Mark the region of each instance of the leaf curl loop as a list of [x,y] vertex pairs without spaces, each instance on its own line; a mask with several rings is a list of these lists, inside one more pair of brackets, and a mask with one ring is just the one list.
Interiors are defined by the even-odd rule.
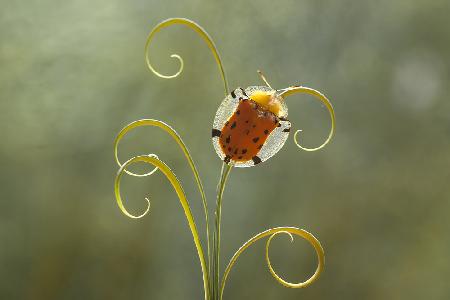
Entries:
[[[210,248],[209,225],[208,210],[206,197],[201,179],[199,173],[192,157],[187,147],[178,133],[169,125],[159,120],[151,119],[142,119],[133,122],[125,126],[117,135],[114,142],[114,153],[117,164],[122,167],[122,165],[118,157],[118,147],[119,143],[127,133],[134,129],[145,126],[150,126],[160,128],[170,135],[180,147],[186,158],[194,176],[201,198],[205,217],[207,241],[208,261],[210,260]],[[141,177],[153,174],[157,170],[156,166],[151,172],[144,174],[137,174],[129,171],[124,168],[124,172],[130,175]],[[153,154],[154,157],[158,158],[157,156]],[[142,216],[149,212],[147,211]]]
[[282,91],[279,95],[285,98],[294,94],[301,93],[305,93],[313,96],[325,105],[329,113],[331,121],[331,126],[329,134],[327,138],[320,146],[312,148],[308,148],[301,145],[298,141],[298,134],[303,130],[297,130],[294,135],[294,141],[297,146],[301,149],[307,151],[316,151],[321,149],[330,142],[334,134],[335,126],[335,116],[334,109],[331,103],[326,96],[325,96],[320,92],[314,89],[306,87],[300,86],[294,86],[279,91]]
[[[301,288],[306,287],[312,283],[318,278],[322,271],[324,266],[325,258],[323,249],[319,241],[310,233],[302,229],[294,227],[277,227],[275,228],[271,228],[256,235],[242,245],[233,256],[225,270],[222,280],[220,292],[220,299],[222,299],[224,288],[229,274],[238,257],[250,246],[257,241],[268,236],[270,236],[266,243],[266,260],[271,274],[279,283],[287,287],[294,288]],[[312,245],[315,250],[317,255],[318,263],[315,273],[310,278],[303,282],[297,283],[292,283],[285,280],[278,275],[274,270],[270,262],[269,255],[269,248],[272,238],[276,235],[282,233],[288,234],[293,241],[293,235],[299,236],[307,240]]]
[[145,58],[148,68],[157,76],[161,78],[168,79],[174,78],[180,75],[184,67],[184,63],[182,58],[177,54],[172,54],[170,57],[177,59],[179,62],[179,69],[175,74],[171,75],[166,75],[162,74],[155,69],[152,65],[149,58],[149,47],[154,36],[157,32],[166,27],[176,24],[184,25],[193,30],[204,40],[209,48],[213,54],[220,71],[225,91],[225,95],[227,95],[229,91],[227,79],[221,59],[215,43],[206,31],[200,25],[193,21],[185,18],[170,18],[161,22],[154,27],[149,34],[145,46]]
[[205,300],[209,299],[209,279],[208,272],[203,249],[200,240],[194,217],[192,214],[189,203],[181,184],[171,169],[162,161],[153,155],[140,155],[142,156],[137,156],[130,159],[119,168],[115,181],[114,189],[117,203],[122,212],[129,217],[134,218],[139,218],[143,216],[148,212],[150,205],[149,205],[145,213],[138,216],[131,215],[124,207],[120,191],[120,184],[122,176],[125,172],[125,168],[132,164],[139,162],[142,162],[150,164],[159,169],[169,181],[174,189],[178,197],[183,209],[190,229],[192,234],[201,266],[203,277]]

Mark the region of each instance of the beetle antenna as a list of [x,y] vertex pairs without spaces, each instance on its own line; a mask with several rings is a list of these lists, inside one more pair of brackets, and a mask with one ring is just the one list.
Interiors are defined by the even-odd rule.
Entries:
[[273,89],[268,82],[265,77],[263,73],[259,70],[257,70],[257,71],[260,76],[262,80],[269,88]]

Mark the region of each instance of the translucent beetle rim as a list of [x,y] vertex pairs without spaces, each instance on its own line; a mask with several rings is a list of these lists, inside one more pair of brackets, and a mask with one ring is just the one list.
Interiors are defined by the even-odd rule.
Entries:
[[[235,98],[230,94],[227,95],[220,105],[216,113],[213,124],[213,129],[218,130],[222,130],[224,125],[235,112],[241,98],[249,98],[253,93],[262,91],[264,92],[273,93],[280,98],[281,108],[279,116],[280,118],[280,126],[274,129],[269,135],[263,146],[258,153],[258,156],[262,162],[264,162],[276,154],[284,145],[289,135],[291,124],[287,119],[288,113],[288,109],[282,98],[276,94],[276,91],[266,86],[250,86],[245,89],[245,95],[239,87],[233,91],[236,97]],[[226,156],[220,147],[219,137],[216,136],[212,138],[214,148],[221,160],[224,160]],[[255,165],[254,160],[242,161],[237,161],[231,160],[228,164],[237,167],[251,167]]]

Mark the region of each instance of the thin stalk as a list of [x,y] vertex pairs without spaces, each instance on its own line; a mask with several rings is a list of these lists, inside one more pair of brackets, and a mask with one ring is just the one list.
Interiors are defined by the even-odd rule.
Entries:
[[215,229],[213,239],[213,261],[211,281],[212,283],[212,289],[211,294],[214,300],[219,300],[219,286],[220,280],[219,276],[220,272],[220,240],[221,232],[220,228],[221,222],[221,210],[223,195],[224,190],[226,182],[232,167],[223,162],[220,179],[217,191],[217,198],[215,216]]

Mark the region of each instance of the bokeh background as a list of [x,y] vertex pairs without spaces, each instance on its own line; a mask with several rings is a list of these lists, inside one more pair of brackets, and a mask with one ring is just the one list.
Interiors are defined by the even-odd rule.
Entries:
[[[291,139],[273,159],[254,168],[233,170],[224,197],[222,243],[222,267],[243,242],[261,230],[280,225],[303,227],[318,237],[326,252],[326,269],[319,281],[304,290],[286,289],[272,279],[264,263],[264,242],[260,242],[242,255],[229,277],[224,299],[450,299],[450,103],[449,98],[450,8],[449,1],[221,1],[128,1],[108,0],[52,1],[0,1],[0,186],[0,299],[201,299],[203,295],[200,268],[192,239],[178,200],[167,180],[160,174],[144,179],[125,177],[122,187],[128,209],[137,214],[145,208],[144,196],[152,198],[152,213],[140,220],[132,220],[121,214],[114,200],[113,183],[117,167],[113,158],[113,138],[124,125],[141,118],[155,118],[168,122],[181,134],[197,162],[212,209],[221,164],[211,144],[210,132],[214,115],[223,97],[222,83],[212,56],[201,39],[183,26],[169,28],[157,34],[152,47],[152,59],[160,72],[173,73],[178,65],[169,55],[176,52],[185,58],[185,72],[175,80],[161,80],[145,69],[143,49],[147,33],[158,21],[175,16],[191,18],[206,28],[218,46],[232,87],[261,84],[255,70],[262,69],[273,86],[280,88],[299,83],[323,91],[335,105],[338,128],[333,142],[322,151],[310,153],[297,150]],[[175,142],[156,129],[143,128],[127,136],[119,148],[122,161],[137,154],[155,153],[175,170],[187,193],[199,228],[204,235],[204,221],[198,193],[186,162]],[[302,281],[312,274],[316,265],[314,250],[300,238],[292,244],[282,235],[271,244],[272,261],[277,271],[290,281]],[[310,147],[321,143],[330,126],[326,110],[310,96],[294,96],[288,102],[293,127],[304,130],[302,142]]]

